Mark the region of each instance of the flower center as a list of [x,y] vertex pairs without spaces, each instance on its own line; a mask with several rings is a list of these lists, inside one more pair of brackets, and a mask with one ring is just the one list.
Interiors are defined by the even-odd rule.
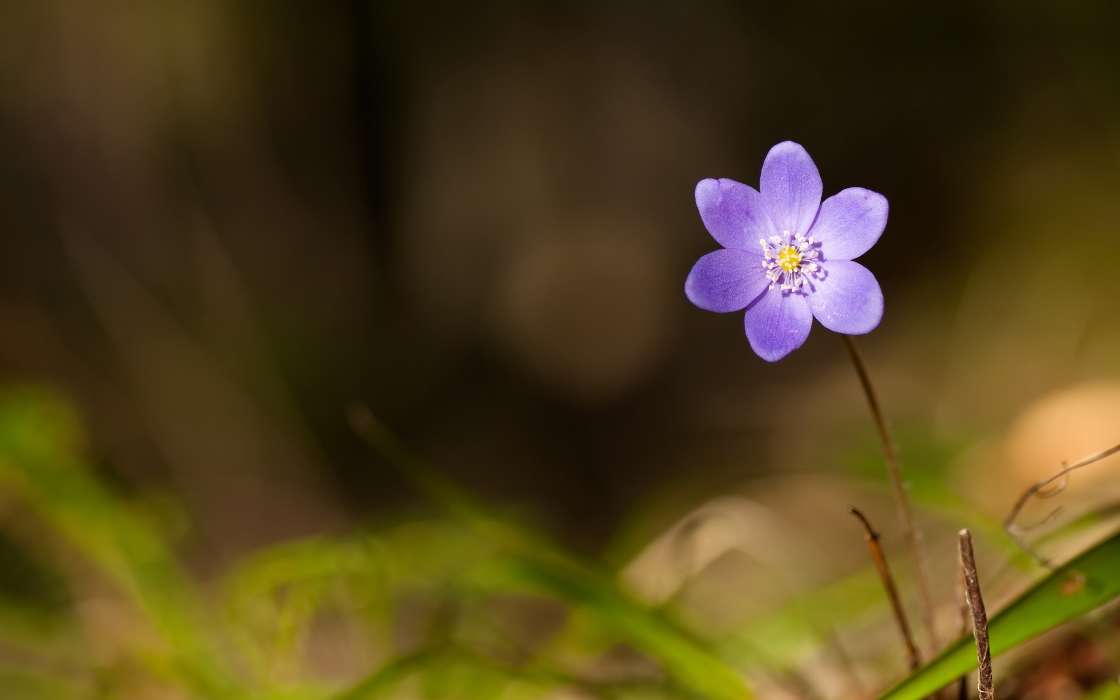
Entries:
[[792,245],[787,245],[779,250],[777,254],[777,262],[779,267],[787,273],[792,273],[800,268],[802,260],[802,253],[798,248]]
[[779,288],[784,292],[794,292],[804,294],[813,290],[813,279],[820,279],[823,272],[819,263],[821,259],[820,246],[813,238],[802,234],[791,235],[789,231],[783,231],[782,234],[759,240],[763,254],[762,266],[766,275],[770,281],[770,289]]

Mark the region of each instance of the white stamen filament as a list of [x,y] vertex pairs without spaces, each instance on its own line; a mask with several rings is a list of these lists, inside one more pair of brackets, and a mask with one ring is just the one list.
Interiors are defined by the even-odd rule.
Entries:
[[779,288],[784,291],[804,294],[812,290],[812,277],[818,277],[822,269],[820,265],[820,247],[813,237],[802,234],[791,235],[789,231],[783,231],[781,236],[775,235],[759,241],[763,252],[763,269],[770,282],[770,289]]

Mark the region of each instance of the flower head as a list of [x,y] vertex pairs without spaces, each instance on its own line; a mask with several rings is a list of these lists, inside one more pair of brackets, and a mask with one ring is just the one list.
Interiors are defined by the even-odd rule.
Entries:
[[886,226],[889,205],[883,195],[861,188],[847,188],[821,202],[823,187],[819,172],[804,147],[789,141],[775,145],[767,155],[762,168],[759,190],[730,179],[705,179],[698,183],[694,196],[705,227],[722,248],[699,258],[684,283],[686,296],[699,308],[717,312],[745,311],[745,332],[753,350],[766,361],[777,361],[802,345],[807,338],[814,318],[831,331],[851,335],[868,333],[879,324],[883,311],[883,296],[877,280],[862,264],[852,261],[874,246]]

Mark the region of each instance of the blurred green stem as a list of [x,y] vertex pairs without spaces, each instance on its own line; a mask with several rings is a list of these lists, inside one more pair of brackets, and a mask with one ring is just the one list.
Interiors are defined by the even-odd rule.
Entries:
[[881,442],[895,497],[898,515],[909,548],[914,570],[915,581],[922,608],[923,619],[931,647],[930,652],[935,655],[940,646],[935,626],[934,608],[929,588],[921,534],[915,524],[910,500],[905,487],[894,444],[865,364],[852,338],[841,334],[865,395]]

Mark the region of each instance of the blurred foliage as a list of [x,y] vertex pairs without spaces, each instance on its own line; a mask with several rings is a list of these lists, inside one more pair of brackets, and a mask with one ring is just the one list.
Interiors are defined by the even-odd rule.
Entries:
[[[354,412],[354,425],[375,449],[440,506],[444,514],[366,532],[287,541],[253,552],[207,585],[183,567],[169,536],[141,507],[111,489],[83,459],[84,437],[68,401],[40,389],[7,392],[0,401],[0,486],[11,508],[26,507],[44,527],[5,528],[8,567],[0,591],[0,615],[23,624],[5,624],[0,639],[0,690],[5,697],[50,698],[168,697],[357,700],[368,698],[535,698],[561,689],[603,698],[707,698],[737,700],[751,697],[744,678],[760,674],[797,687],[796,663],[808,639],[820,644],[833,630],[875,613],[882,602],[875,578],[865,569],[787,601],[728,637],[699,636],[683,624],[672,601],[652,609],[620,587],[610,572],[570,554],[543,536],[495,515],[423,463],[365,411]],[[1120,593],[1120,536],[1115,536],[1077,557],[992,618],[993,649],[997,654],[1105,603]],[[973,664],[970,640],[964,640],[889,694],[888,698],[917,698],[950,681]]]
[[[82,434],[67,402],[34,390],[9,393],[0,402],[0,475],[5,491],[19,497],[61,538],[60,552],[82,580],[104,577],[114,591],[83,591],[82,596],[105,596],[136,610],[135,629],[112,632],[129,637],[107,662],[81,649],[101,645],[107,632],[70,609],[57,636],[80,640],[71,652],[43,663],[76,664],[73,684],[60,682],[52,671],[11,670],[0,678],[8,692],[56,697],[130,697],[128,692],[149,683],[175,688],[191,697],[382,698],[413,679],[420,679],[423,697],[497,697],[513,686],[524,692],[561,687],[590,687],[605,697],[654,697],[663,692],[677,697],[748,698],[742,677],[666,617],[631,600],[606,573],[573,558],[537,536],[506,526],[445,484],[430,492],[448,508],[448,519],[406,523],[377,533],[286,542],[259,552],[238,563],[212,591],[200,591],[176,560],[166,539],[126,501],[107,490],[80,457]],[[598,681],[525,654],[485,609],[490,606],[523,598],[566,605],[564,628],[540,643],[557,651],[575,642],[585,649],[623,644],[662,663],[666,676]],[[328,614],[353,630],[375,672],[351,686],[318,678],[307,663],[306,644]],[[430,623],[402,650],[394,612],[409,601],[429,610],[404,622],[427,617]],[[39,639],[7,629],[13,646],[40,650]],[[126,612],[109,624],[132,619]]]
[[1120,682],[1111,682],[1095,689],[1085,696],[1085,700],[1117,700],[1120,696]]

